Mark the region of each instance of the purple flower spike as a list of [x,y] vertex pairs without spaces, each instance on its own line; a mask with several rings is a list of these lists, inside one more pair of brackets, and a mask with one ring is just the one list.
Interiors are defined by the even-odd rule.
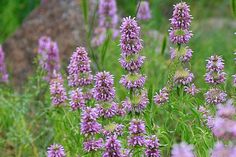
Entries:
[[78,89],[71,91],[70,96],[70,105],[73,111],[79,109],[83,109],[81,108],[85,107],[85,101],[84,96],[81,89],[78,88]]
[[142,134],[146,132],[145,129],[145,125],[144,121],[138,119],[134,119],[130,122],[129,133],[132,134]]
[[76,87],[81,87],[86,86],[92,84],[93,78],[92,74],[91,76],[90,59],[88,58],[88,54],[86,51],[84,47],[77,47],[76,51],[72,54],[68,68],[68,74],[69,72],[68,78],[69,86]]
[[193,73],[192,73],[187,69],[183,70],[184,69],[180,70],[177,70],[174,76],[174,80],[175,84],[180,84],[185,85],[189,84],[193,81],[194,77]]
[[101,105],[97,104],[96,106],[97,112],[98,110],[99,117],[110,118],[114,117],[117,113],[118,107],[116,103],[114,102],[110,103],[104,103]]
[[221,56],[213,55],[215,56],[211,56],[207,61],[206,67],[208,71],[217,71],[215,72],[222,71],[224,68],[224,61]]
[[114,135],[117,136],[121,136],[123,133],[124,125],[121,124],[111,123],[107,125],[106,125],[103,130],[102,133],[106,136],[110,136]]
[[216,104],[214,105],[225,102],[226,100],[227,94],[223,91],[222,91],[219,89],[215,88],[211,88],[206,94],[205,92],[205,98],[207,103],[212,104]]
[[228,145],[230,146],[226,146],[222,143],[221,142],[217,142],[215,145],[215,146],[211,153],[211,157],[235,157],[236,155],[236,147],[234,146]]
[[121,148],[121,144],[119,140],[118,140],[116,136],[110,136],[112,137],[108,137],[108,138],[105,145],[105,151],[103,155],[103,157],[123,157],[122,155]]
[[190,86],[185,86],[184,91],[189,94],[193,96],[198,93],[200,92],[200,90],[196,88],[195,84],[191,84]]
[[122,54],[120,59],[119,60],[120,63],[123,68],[128,71],[135,72],[141,69],[142,64],[143,65],[145,58],[144,56],[134,55],[126,56],[123,54]]
[[137,14],[137,18],[141,20],[149,20],[151,17],[151,12],[149,6],[149,2],[147,1],[141,1],[140,4],[139,9]]
[[189,62],[192,56],[193,51],[189,48],[187,47],[182,47],[178,50],[179,49],[170,48],[170,52],[171,58],[172,60],[176,58],[176,57],[182,62]]
[[182,30],[183,29],[178,29],[174,30],[176,29],[171,29],[169,32],[170,41],[175,44],[184,44],[188,43],[192,36],[193,36],[192,32],[186,29]]
[[165,103],[169,100],[169,95],[168,91],[166,87],[165,87],[158,92],[160,93],[156,93],[155,97],[154,95],[154,101],[157,105],[161,105]]
[[100,150],[103,146],[103,141],[101,138],[97,140],[94,139],[88,140],[84,142],[84,150],[87,152],[91,152]]
[[3,50],[1,44],[0,47],[0,82],[2,82],[7,83],[8,81],[8,74],[6,70],[5,59],[4,51]]
[[40,60],[39,62],[42,68],[43,69],[47,72],[47,76],[44,78],[48,81],[50,81],[52,79],[54,71],[59,72],[60,68],[59,50],[58,47],[57,43],[52,41],[49,37],[46,37],[44,36],[39,39],[39,43],[38,52],[40,56]]
[[131,135],[128,139],[128,144],[133,147],[138,146],[144,146],[145,144],[145,140],[144,136],[134,135],[132,137]]
[[191,145],[189,145],[183,142],[183,143],[178,144],[174,144],[171,154],[171,157],[195,157],[194,153],[193,152],[193,146]]
[[135,18],[127,17],[125,19],[124,17],[121,27],[121,37],[120,44],[122,51],[123,54],[127,56],[127,55],[136,54],[142,49],[142,47],[141,40],[139,36],[140,36],[140,28],[135,20]]
[[58,144],[54,144],[49,147],[48,148],[47,153],[47,157],[65,157],[66,156],[63,146]]
[[150,137],[148,137],[148,138],[145,142],[146,149],[145,151],[145,155],[148,157],[160,157],[160,153],[158,147],[159,149],[159,141],[155,135],[154,135]]
[[108,72],[107,72],[103,71],[105,72],[100,72],[96,74],[95,79],[94,97],[97,101],[112,101],[114,99],[115,95],[115,90],[113,86],[114,84],[113,75],[112,75]]
[[171,22],[171,26],[176,29],[189,29],[189,28],[191,24],[192,16],[190,14],[190,7],[184,2],[180,2],[182,3],[179,3],[175,5],[174,4],[174,9],[172,17],[170,20]]
[[50,82],[50,91],[52,103],[53,105],[58,106],[62,104],[67,100],[67,96],[66,91],[63,85],[63,80],[60,74],[54,74],[55,76]]

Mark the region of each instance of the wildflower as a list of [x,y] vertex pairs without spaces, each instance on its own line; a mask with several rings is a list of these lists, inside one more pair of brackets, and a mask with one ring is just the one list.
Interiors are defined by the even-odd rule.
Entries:
[[139,9],[137,13],[137,18],[141,20],[149,20],[151,17],[151,11],[150,10],[148,1],[141,1],[140,4]]
[[206,102],[210,104],[217,104],[222,103],[226,101],[227,94],[223,91],[222,91],[219,89],[215,88],[211,88],[211,89],[207,91],[204,95],[205,95]]
[[95,79],[94,97],[97,101],[112,101],[114,99],[115,95],[115,90],[113,86],[114,84],[113,76],[108,72],[103,71],[105,72],[100,72],[96,74]]
[[181,62],[189,62],[192,56],[193,51],[189,48],[187,47],[182,47],[179,49],[170,48],[171,59],[173,60],[174,59],[177,57]]
[[146,156],[149,157],[160,157],[160,153],[158,147],[159,149],[159,141],[155,135],[149,137],[148,138],[145,143],[146,148],[145,153]]
[[84,149],[86,152],[90,152],[97,151],[103,147],[103,141],[101,138],[97,140],[94,139],[88,140],[83,143],[84,147]]
[[176,30],[171,28],[169,32],[170,41],[175,44],[184,44],[188,43],[192,36],[193,36],[192,32],[186,29],[182,30],[183,29],[176,29]]
[[130,137],[129,135],[128,141],[129,145],[134,147],[135,146],[144,146],[145,142],[145,139],[143,135],[146,131],[145,129],[145,125],[144,121],[137,119],[133,119],[130,123],[129,131]]
[[54,144],[49,147],[48,148],[47,153],[47,157],[65,157],[66,156],[63,146],[58,144]]
[[96,47],[100,45],[105,41],[106,37],[106,29],[103,27],[99,27],[95,28],[94,34],[95,34],[93,38],[92,39],[91,43],[93,47]]
[[236,110],[233,104],[233,100],[231,99],[232,100],[228,100],[225,105],[221,104],[218,104],[217,107],[217,115],[221,117],[231,118],[232,117],[236,114]]
[[190,145],[187,144],[183,142],[179,144],[174,144],[171,154],[172,156],[170,157],[193,157],[195,156],[193,152],[193,147],[194,146]]
[[203,118],[205,123],[209,129],[212,129],[214,125],[214,119],[210,113],[209,110],[207,110],[204,106],[200,106],[198,110],[201,114],[202,113]]
[[105,147],[105,151],[103,155],[103,157],[123,157],[122,155],[121,148],[121,144],[120,142],[117,138],[117,137],[113,135],[113,136],[108,137],[108,139],[106,141]]
[[118,107],[116,103],[114,102],[110,102],[112,103],[105,102],[107,103],[103,103],[102,105],[97,104],[96,106],[97,112],[98,110],[99,117],[111,118],[117,114]]
[[219,71],[217,72],[211,71],[207,73],[206,72],[205,79],[205,81],[208,83],[217,85],[216,84],[224,83],[226,79],[226,73],[224,72]]
[[120,59],[119,60],[120,63],[123,68],[128,71],[135,72],[141,69],[142,66],[144,62],[145,58],[144,56],[136,55],[132,55],[126,56],[123,54],[122,54]]
[[6,82],[4,83],[8,82],[8,74],[6,70],[5,59],[4,51],[3,50],[1,44],[0,47],[0,82]]
[[104,131],[102,131],[105,136],[113,136],[111,135],[121,136],[123,133],[124,125],[121,124],[111,123],[107,125],[106,125],[103,130]]
[[141,88],[143,87],[146,80],[146,76],[140,75],[142,74],[135,73],[133,74],[123,75],[120,81],[121,84],[128,89],[132,89],[130,88],[134,89]]
[[188,69],[180,69],[182,70],[178,70],[175,72],[174,79],[175,84],[179,84],[186,85],[192,82],[194,78],[193,72],[192,74]]
[[72,54],[68,68],[68,78],[69,86],[76,87],[83,87],[92,84],[93,78],[92,74],[91,76],[90,59],[88,58],[88,54],[86,51],[84,47],[77,47],[76,51]]
[[154,95],[154,101],[157,105],[161,105],[165,103],[169,100],[169,95],[168,91],[166,87],[165,87],[158,92],[160,93],[156,93],[155,97]]
[[185,86],[185,87],[184,91],[193,96],[198,93],[199,93],[200,90],[196,88],[195,84],[191,84],[190,86]]
[[207,61],[207,65],[206,66],[208,71],[217,71],[215,72],[222,71],[224,68],[224,61],[221,56],[213,55],[215,56],[211,56]]
[[50,91],[52,103],[53,105],[58,106],[62,104],[67,100],[67,96],[66,91],[63,85],[63,79],[60,74],[54,74],[55,76],[50,82]]
[[70,96],[70,105],[72,109],[73,110],[77,110],[78,108],[81,109],[84,107],[85,107],[85,100],[81,89],[77,88],[76,90],[71,91]]
[[226,146],[222,143],[221,142],[217,142],[215,145],[215,146],[211,153],[211,157],[232,157],[236,156],[236,147],[234,146]]
[[43,69],[47,72],[47,76],[44,78],[48,81],[50,81],[52,79],[54,71],[59,72],[60,66],[59,51],[57,43],[52,41],[51,38],[44,36],[39,39],[39,45],[38,52],[40,56],[40,60],[39,62],[42,68]]

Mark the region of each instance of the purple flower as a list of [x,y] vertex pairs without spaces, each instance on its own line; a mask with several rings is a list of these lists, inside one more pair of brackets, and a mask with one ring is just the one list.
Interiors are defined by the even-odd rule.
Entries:
[[189,62],[192,56],[193,51],[189,48],[187,47],[182,47],[178,50],[179,49],[175,49],[171,47],[170,50],[171,59],[173,60],[174,59],[177,57],[181,62]]
[[47,157],[65,157],[66,156],[63,146],[58,144],[54,144],[49,147],[48,148],[47,153]]
[[134,89],[141,88],[143,87],[146,80],[146,76],[142,75],[138,73],[129,73],[131,74],[123,75],[120,81],[120,85],[121,84],[128,89]]
[[98,111],[94,108],[87,107],[82,110],[81,121],[81,133],[85,135],[86,136],[90,135],[94,135],[100,133],[100,132],[102,128],[101,124],[100,124],[96,121],[98,117],[98,113],[97,113]]
[[221,56],[213,55],[215,56],[211,56],[207,61],[206,67],[208,71],[218,71],[216,72],[221,71],[224,69],[224,61]]
[[212,104],[217,104],[222,103],[226,101],[227,94],[223,91],[219,90],[221,89],[214,88],[212,88],[203,95],[205,95],[205,99],[207,103]]
[[92,39],[91,43],[93,47],[96,47],[102,45],[106,38],[106,29],[103,27],[98,27],[96,28],[95,29],[94,34],[95,34],[93,38]]
[[156,93],[155,97],[154,95],[154,101],[157,105],[161,105],[165,103],[169,100],[169,95],[168,91],[166,87],[165,87],[158,92],[160,93]]
[[134,72],[140,70],[140,69],[144,62],[145,58],[144,56],[136,55],[132,55],[126,56],[123,54],[122,54],[120,59],[119,60],[120,63],[123,68],[128,71]]
[[70,59],[70,62],[68,66],[68,78],[69,86],[76,87],[81,86],[86,86],[92,84],[93,78],[92,74],[91,76],[90,59],[88,58],[88,54],[86,51],[84,47],[77,47],[76,51],[73,53]]
[[123,54],[127,56],[128,55],[132,54],[136,54],[142,49],[142,45],[141,40],[139,36],[140,36],[140,28],[137,23],[135,19],[136,18],[127,17],[125,19],[124,17],[121,27],[121,37],[120,44],[122,51]]
[[169,31],[169,37],[171,42],[175,44],[184,44],[188,43],[190,39],[193,35],[192,32],[186,29],[175,29],[171,28]]
[[0,47],[0,82],[2,82],[7,83],[8,81],[8,74],[6,70],[5,59],[4,51],[3,50],[1,44]]
[[184,91],[193,96],[196,94],[200,92],[200,90],[196,88],[195,84],[191,84],[190,86],[185,86]]
[[235,114],[236,116],[236,110],[233,104],[233,100],[231,99],[232,100],[228,100],[225,105],[221,104],[218,104],[217,107],[217,115],[221,117],[230,118],[232,118]]
[[193,72],[192,74],[188,69],[180,69],[182,70],[178,70],[175,72],[174,79],[175,84],[179,84],[186,85],[192,82],[194,78]]
[[211,153],[211,157],[235,157],[236,155],[236,147],[234,146],[232,146],[228,145],[230,146],[226,146],[221,142],[217,142],[215,145],[215,146]]
[[160,157],[160,153],[158,147],[159,149],[159,141],[155,135],[148,137],[148,139],[146,139],[145,144],[146,147],[145,154],[147,157]]
[[147,1],[141,1],[140,4],[139,9],[137,13],[137,18],[141,20],[149,20],[151,17],[151,12],[149,6],[149,2]]
[[136,146],[144,146],[145,142],[145,140],[144,136],[137,135],[133,135],[129,137],[128,138],[128,142],[129,146],[135,147]]
[[50,82],[50,91],[52,103],[53,105],[58,106],[62,104],[67,100],[67,96],[66,91],[63,85],[63,79],[60,74],[53,74],[55,75],[55,79],[54,77]]
[[198,110],[202,115],[204,120],[204,121],[208,127],[208,128],[212,129],[214,124],[212,123],[214,123],[214,119],[210,113],[209,110],[207,110],[204,106],[200,106]]
[[195,156],[193,152],[193,147],[194,146],[190,145],[187,144],[183,142],[179,144],[175,144],[174,143],[173,148],[171,152],[171,157],[193,157]]
[[88,140],[83,143],[84,146],[84,150],[87,152],[97,151],[103,147],[103,141],[101,138],[97,140],[94,139]]
[[130,123],[129,129],[129,133],[132,134],[144,134],[146,132],[145,129],[145,125],[144,121],[143,121],[139,119],[132,119]]
[[123,157],[121,151],[121,144],[119,140],[118,140],[116,136],[110,136],[106,141],[105,147],[105,151],[103,155],[103,157]]
[[234,75],[233,76],[233,86],[235,86],[236,88],[236,74]]
[[109,72],[105,72],[105,71],[103,72],[98,72],[95,77],[95,84],[94,93],[94,98],[98,101],[112,101],[114,99],[115,95],[115,90],[113,86],[114,85],[113,74],[112,76]]
[[217,84],[224,83],[226,79],[226,74],[225,72],[217,71],[208,71],[210,72],[206,73],[205,77],[205,81],[210,84],[215,84],[215,85]]
[[102,27],[108,28],[112,28],[116,27],[116,26],[118,22],[118,17],[116,12],[117,12],[116,0],[100,0],[99,3],[99,8],[98,12],[99,16],[99,26]]
[[136,112],[140,112],[144,111],[144,110],[147,106],[147,105],[149,102],[149,100],[147,96],[147,92],[146,91],[142,91],[140,92],[142,93],[133,95],[133,99],[131,101],[128,97],[125,101],[122,102],[122,106],[125,106],[123,107],[127,110],[126,111],[130,112],[131,111]]
[[182,3],[179,3],[175,5],[174,4],[174,9],[172,17],[170,20],[171,22],[171,26],[175,29],[189,29],[189,28],[191,24],[192,16],[190,14],[190,9],[188,5],[184,2],[180,2]]
[[111,123],[107,125],[106,125],[103,130],[102,133],[106,136],[113,136],[111,135],[121,136],[123,133],[124,125],[121,124]]
[[79,109],[83,109],[81,108],[85,107],[85,100],[81,89],[77,88],[76,90],[71,91],[70,96],[70,105],[73,111]]
[[114,102],[108,103],[110,102],[106,102],[100,105],[101,104],[98,104],[96,105],[96,109],[97,109],[99,116],[99,117],[110,118],[111,118],[117,114],[118,107],[116,103]]
[[43,69],[47,72],[47,76],[44,78],[48,81],[50,81],[52,79],[54,71],[59,72],[60,68],[60,67],[59,51],[57,43],[52,41],[51,38],[44,36],[42,36],[39,40],[38,44],[39,42],[38,52],[40,56],[40,60],[39,62],[42,68]]

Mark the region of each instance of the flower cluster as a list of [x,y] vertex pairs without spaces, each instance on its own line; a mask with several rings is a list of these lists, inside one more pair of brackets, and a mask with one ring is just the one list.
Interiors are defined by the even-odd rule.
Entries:
[[145,142],[145,138],[144,135],[146,131],[145,129],[145,125],[144,121],[137,119],[133,119],[130,123],[129,129],[129,133],[130,135],[128,139],[128,144],[133,147],[138,146],[144,146]]
[[81,118],[81,132],[85,137],[86,138],[84,142],[84,150],[88,152],[95,151],[99,150],[103,145],[103,140],[101,139],[96,140],[95,137],[95,135],[100,133],[102,128],[101,124],[100,124],[97,122],[98,114],[96,109],[95,108],[85,107],[87,108],[83,108]]
[[212,115],[211,116],[210,111],[203,106],[200,106],[198,110],[202,115],[203,119],[203,121],[209,129],[212,129],[213,127],[213,123],[214,119]]
[[103,157],[123,157],[121,150],[121,145],[120,141],[117,138],[117,137],[113,135],[113,136],[108,137],[105,144],[105,151],[103,155]]
[[228,100],[225,105],[219,104],[217,106],[217,113],[215,119],[214,117],[213,129],[212,129],[215,136],[222,139],[231,139],[236,138],[236,121],[233,119],[236,113],[236,110],[234,106],[233,107],[233,102],[232,100]]
[[77,47],[76,51],[73,53],[70,59],[70,62],[68,66],[68,80],[69,86],[76,87],[83,87],[92,84],[93,78],[92,74],[91,73],[90,62],[91,62],[89,58],[88,59],[88,54],[85,49],[84,47]]
[[201,91],[198,89],[197,88],[195,85],[196,84],[192,84],[189,86],[185,86],[185,87],[184,91],[189,94],[193,96]]
[[146,146],[145,155],[148,157],[160,157],[159,146],[159,141],[155,135],[148,137],[145,142],[145,148]]
[[3,50],[1,44],[0,47],[0,82],[4,82],[4,83],[8,82],[8,74],[6,70],[5,59],[4,51]]
[[189,30],[190,28],[192,17],[190,14],[190,9],[188,5],[184,2],[182,2],[175,5],[174,4],[174,9],[172,17],[170,20],[171,22],[171,26],[169,35],[170,37],[170,41],[175,44],[184,44],[188,43],[188,42],[192,36],[192,34],[190,30]]
[[[226,74],[223,72],[224,66],[224,62],[222,58],[220,56],[214,55],[215,56],[211,56],[207,61],[206,67],[207,71],[206,75],[205,76],[205,81],[210,84],[215,85],[219,84],[224,83],[226,78],[225,79]],[[226,101],[227,94],[219,89],[214,87],[214,88],[209,89],[205,94],[205,98],[207,103],[212,104],[216,104],[221,103]]]
[[183,142],[179,144],[174,144],[171,154],[171,157],[195,157],[194,153],[193,152],[193,147],[194,146],[190,145],[187,144]]
[[187,85],[193,82],[194,76],[194,74],[190,72],[190,69],[189,71],[186,67],[186,69],[180,69],[175,72],[174,79],[174,83],[177,84]]
[[55,74],[54,72],[53,77],[50,82],[50,91],[52,103],[53,105],[58,106],[64,103],[67,99],[67,94],[65,89],[63,85],[63,81],[64,83],[62,76],[59,74]]
[[47,72],[47,76],[45,76],[45,78],[48,82],[49,81],[52,79],[54,71],[59,72],[60,68],[59,50],[58,47],[57,43],[51,40],[51,38],[46,36],[43,36],[39,39],[38,44],[38,51],[40,58],[39,62],[42,68],[43,69]]
[[149,2],[147,1],[141,1],[138,7],[139,7],[138,10],[137,14],[137,18],[141,20],[149,20],[151,17],[151,12],[149,6]]
[[172,60],[173,60],[177,57],[180,61],[184,63],[189,62],[192,57],[193,52],[191,48],[190,50],[190,48],[186,46],[186,47],[175,48],[175,49],[171,47],[170,50],[170,55]]
[[83,93],[81,89],[79,88],[77,88],[77,89],[70,92],[70,105],[72,109],[72,110],[83,109],[81,108],[85,107],[85,101]]
[[221,142],[217,142],[215,145],[215,146],[211,153],[211,157],[232,157],[236,156],[236,147],[234,146],[228,145],[230,146],[226,146]]
[[47,153],[47,157],[65,157],[66,156],[63,146],[58,144],[53,144],[49,147],[48,148]]
[[143,111],[146,107],[149,101],[148,100],[146,92],[143,88],[144,84],[146,80],[146,76],[140,73],[140,70],[144,62],[145,58],[145,57],[140,55],[140,52],[142,48],[142,45],[140,37],[140,28],[135,18],[127,17],[123,19],[120,32],[121,32],[121,34],[120,45],[122,53],[121,52],[121,57],[119,61],[121,65],[128,73],[127,75],[123,75],[120,81],[121,84],[130,91],[130,97],[125,100],[122,104],[127,107],[131,109],[130,112],[133,108],[135,112],[139,112]]
[[165,87],[158,92],[160,93],[156,93],[155,97],[154,95],[154,100],[155,104],[160,105],[161,105],[165,103],[169,100],[169,93],[166,87]]
[[121,136],[123,133],[124,125],[121,124],[111,123],[107,125],[106,125],[102,131],[102,132],[104,135],[105,136],[110,136],[114,135],[117,136]]

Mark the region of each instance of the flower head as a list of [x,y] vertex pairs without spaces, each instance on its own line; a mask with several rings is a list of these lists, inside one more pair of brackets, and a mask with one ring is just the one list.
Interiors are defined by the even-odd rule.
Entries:
[[181,69],[179,70],[178,70],[175,72],[174,79],[175,84],[179,84],[186,85],[192,82],[194,78],[193,72],[192,74],[188,69]]
[[54,74],[54,78],[50,81],[50,92],[51,96],[52,104],[56,106],[63,104],[67,99],[67,96],[66,91],[63,85],[63,79],[60,74]]
[[106,102],[108,103],[104,103],[100,105],[101,104],[97,104],[96,106],[97,112],[98,110],[99,117],[110,118],[111,118],[117,114],[118,107],[116,103],[114,102]]
[[121,124],[111,123],[107,125],[106,125],[103,130],[104,131],[102,131],[105,136],[113,136],[111,135],[121,136],[123,132],[124,127],[125,126]]
[[8,82],[8,74],[6,70],[5,59],[4,51],[3,50],[1,44],[0,47],[0,82],[6,82],[4,83]]
[[160,93],[156,93],[155,97],[154,95],[154,102],[158,105],[160,105],[166,103],[169,99],[169,95],[168,91],[166,87],[165,87],[158,92]]
[[84,96],[81,89],[77,88],[77,89],[70,92],[70,105],[72,109],[72,110],[83,109],[81,108],[85,107],[85,101]]
[[215,85],[217,84],[224,83],[226,79],[226,73],[221,71],[215,72],[217,71],[208,71],[210,72],[206,73],[205,77],[205,81],[210,84],[215,84]]
[[170,157],[193,157],[195,156],[193,152],[193,147],[194,146],[190,145],[187,144],[183,142],[179,144],[174,144],[171,154],[173,155]]
[[132,134],[142,134],[146,132],[145,129],[145,125],[144,121],[143,121],[139,119],[134,119],[130,122],[129,133]]
[[211,153],[211,157],[232,157],[236,156],[236,147],[234,146],[226,146],[222,143],[221,142],[217,142]]
[[224,61],[221,56],[214,55],[210,57],[207,61],[206,67],[208,71],[218,71],[216,72],[221,71],[224,69]]
[[205,95],[206,102],[210,104],[217,104],[222,103],[226,101],[227,94],[223,91],[222,91],[219,89],[215,88],[211,88],[211,89],[207,91],[204,95]]
[[190,48],[186,47],[182,47],[178,50],[179,49],[170,48],[170,52],[171,58],[172,60],[176,58],[176,57],[182,62],[189,62],[192,57],[192,54],[193,52]]
[[68,66],[68,78],[69,86],[76,87],[81,86],[79,87],[86,86],[92,84],[93,78],[92,74],[91,76],[90,59],[88,58],[88,54],[86,51],[84,47],[77,47],[76,51],[73,53],[70,59],[70,62]]
[[49,147],[48,148],[47,153],[47,157],[65,157],[66,156],[63,146],[58,144],[54,144]]
[[151,17],[151,12],[149,6],[149,2],[147,1],[141,1],[140,4],[139,9],[137,13],[137,18],[141,20],[149,20]]
[[120,142],[117,138],[117,137],[113,135],[113,136],[108,137],[105,144],[105,151],[103,155],[103,157],[122,157],[121,147],[121,143]]
[[193,96],[201,91],[198,89],[197,88],[195,85],[196,84],[192,84],[189,86],[185,86],[184,91]]
[[86,152],[90,152],[97,151],[103,147],[103,141],[101,138],[97,140],[94,139],[88,140],[83,143],[84,147],[84,149]]
[[94,97],[97,101],[112,101],[114,99],[115,95],[115,90],[113,86],[114,84],[113,76],[108,72],[103,71],[105,72],[100,72],[96,74],[95,79]]
[[186,29],[170,29],[169,32],[169,37],[171,42],[175,44],[184,44],[188,43],[192,36],[193,36],[192,32]]
[[148,157],[160,157],[160,153],[158,147],[159,149],[159,141],[155,135],[148,137],[145,142],[146,149],[145,151],[145,155]]
[[135,89],[139,88],[139,89],[143,87],[146,80],[146,76],[143,75],[138,73],[129,73],[131,74],[123,75],[120,81],[121,84],[128,89]]
[[120,63],[123,68],[128,71],[135,72],[140,70],[144,62],[145,58],[146,57],[142,56],[135,54],[137,55],[132,55],[126,56],[123,54],[122,54],[120,59],[119,60]]

